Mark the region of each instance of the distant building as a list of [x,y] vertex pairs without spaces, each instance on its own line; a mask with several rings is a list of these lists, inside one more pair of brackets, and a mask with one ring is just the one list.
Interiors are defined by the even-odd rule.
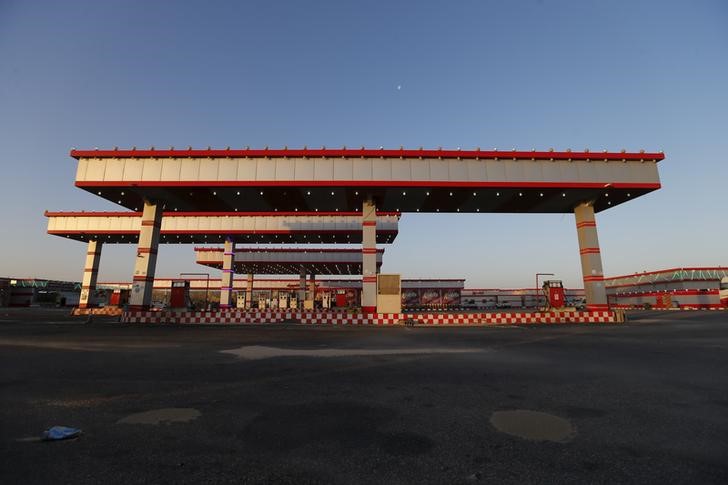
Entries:
[[[545,306],[545,297],[541,289],[530,288],[512,289],[500,289],[496,288],[486,289],[473,289],[465,288],[462,293],[462,307],[472,309],[496,309],[519,308],[537,308]],[[570,307],[582,307],[585,303],[585,293],[583,289],[565,289],[565,306]]]
[[728,308],[728,267],[692,267],[690,268],[676,268],[605,278],[608,299],[611,307],[622,308],[671,308],[694,309],[711,309]]
[[32,278],[0,278],[0,306],[13,306],[17,307],[46,305],[51,306],[78,306],[81,286],[79,282],[73,282]]

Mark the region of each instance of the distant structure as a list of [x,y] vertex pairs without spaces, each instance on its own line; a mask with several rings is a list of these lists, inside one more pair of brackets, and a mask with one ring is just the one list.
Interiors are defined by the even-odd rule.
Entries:
[[689,267],[687,268],[675,268],[607,278],[605,282],[611,306],[618,308],[671,308],[694,309],[716,309],[728,307],[728,267]]

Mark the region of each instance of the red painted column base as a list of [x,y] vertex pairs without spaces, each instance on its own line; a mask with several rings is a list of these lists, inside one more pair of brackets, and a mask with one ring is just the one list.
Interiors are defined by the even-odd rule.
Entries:
[[131,311],[149,311],[151,306],[149,305],[129,305],[128,308]]
[[591,312],[598,311],[609,311],[609,305],[607,304],[587,304],[586,306],[586,310]]
[[369,314],[377,313],[376,312],[376,306],[363,306],[362,309],[362,313]]

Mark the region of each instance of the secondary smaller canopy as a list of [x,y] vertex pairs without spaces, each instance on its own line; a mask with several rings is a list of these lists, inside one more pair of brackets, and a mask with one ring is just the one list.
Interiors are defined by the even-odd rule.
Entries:
[[[258,213],[226,212],[164,212],[162,220],[160,234],[160,243],[173,244],[188,244],[221,243],[228,237],[239,243],[264,243],[283,244],[296,243],[357,244],[362,242],[362,213],[282,212]],[[81,241],[97,240],[106,243],[137,243],[142,218],[140,212],[46,212],[49,234]],[[398,233],[399,213],[379,212],[377,216],[377,244],[392,244]]]
[[[233,268],[235,273],[244,274],[289,275],[300,274],[302,270],[307,274],[328,275],[362,275],[362,249],[312,249],[296,248],[292,249],[282,248],[261,249],[253,248],[237,248],[234,255]],[[196,263],[222,270],[224,248],[214,248],[196,247]],[[384,249],[377,249],[376,256],[377,273],[381,266]]]

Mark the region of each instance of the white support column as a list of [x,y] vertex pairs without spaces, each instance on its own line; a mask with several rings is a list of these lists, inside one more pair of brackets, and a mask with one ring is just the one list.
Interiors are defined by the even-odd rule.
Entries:
[[226,238],[224,245],[220,295],[220,308],[223,309],[229,308],[233,306],[231,300],[234,281],[234,262],[235,242],[230,238]]
[[145,201],[143,211],[133,279],[133,283],[128,307],[133,310],[147,310],[151,306],[153,286],[157,257],[160,230],[162,218],[162,204]]
[[312,272],[310,275],[309,286],[309,298],[311,302],[315,305],[316,296],[316,292],[315,273]]
[[373,200],[365,200],[363,204],[362,223],[362,291],[361,304],[363,313],[375,313],[377,305],[377,279],[376,250],[376,208]]
[[588,311],[603,311],[608,310],[608,303],[604,281],[602,263],[593,205],[589,203],[583,203],[574,208],[575,215],[586,300],[586,307]]
[[252,309],[253,297],[254,275],[249,273],[247,279],[247,283],[245,296],[246,300],[245,309]]
[[304,265],[300,265],[300,279],[298,296],[299,302],[299,308],[303,308],[303,303],[306,298],[306,273]]
[[79,308],[88,308],[91,295],[95,291],[102,247],[102,241],[89,240],[88,244],[79,303]]

